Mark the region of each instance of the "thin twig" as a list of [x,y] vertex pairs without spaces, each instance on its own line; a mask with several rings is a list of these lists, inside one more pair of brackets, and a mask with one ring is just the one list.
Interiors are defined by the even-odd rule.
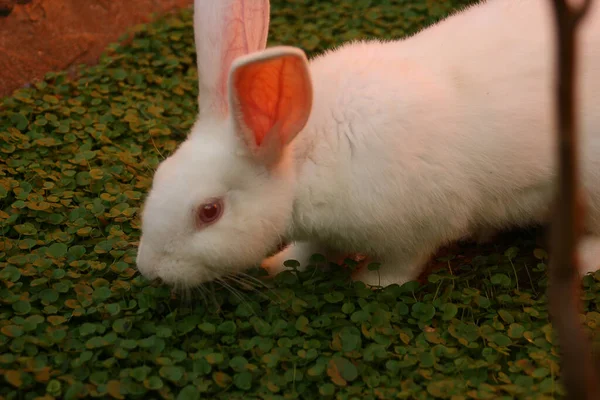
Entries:
[[583,205],[579,187],[579,167],[577,149],[578,122],[575,116],[576,103],[577,61],[577,28],[589,8],[591,0],[583,0],[582,6],[576,7],[570,6],[566,0],[552,0],[554,4],[558,48],[557,59],[556,114],[557,118],[559,167],[556,213],[552,228],[552,247],[553,253],[550,261],[548,297],[550,311],[561,348],[561,371],[567,399],[580,400],[600,400],[598,381],[600,377],[595,371],[591,344],[583,329],[579,315],[582,310],[582,303],[580,299],[580,278],[576,248],[580,234],[583,215]]

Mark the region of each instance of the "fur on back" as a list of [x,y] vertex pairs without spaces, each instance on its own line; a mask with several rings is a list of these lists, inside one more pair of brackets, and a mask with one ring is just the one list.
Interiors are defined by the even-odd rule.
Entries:
[[[296,140],[295,146],[301,179],[297,187],[294,220],[290,236],[325,242],[349,251],[358,250],[383,257],[410,250],[431,251],[442,243],[482,230],[525,225],[547,218],[555,176],[553,81],[555,54],[553,17],[550,2],[543,0],[504,0],[486,2],[471,7],[404,40],[383,42],[371,41],[351,43],[317,57],[310,64],[316,93],[313,113],[307,127]],[[585,185],[592,196],[591,208],[600,213],[600,78],[600,22],[598,5],[593,5],[581,31],[579,114],[581,120]]]

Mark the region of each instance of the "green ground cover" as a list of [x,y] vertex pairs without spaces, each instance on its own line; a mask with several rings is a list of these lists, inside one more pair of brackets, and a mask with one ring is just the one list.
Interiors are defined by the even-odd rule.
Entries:
[[[285,272],[271,283],[272,288],[237,288],[233,293],[215,284],[187,297],[174,296],[168,288],[150,285],[135,272],[135,259],[139,230],[138,211],[158,162],[184,138],[196,114],[196,89],[191,12],[185,11],[136,30],[132,40],[110,47],[97,66],[81,68],[75,80],[62,73],[50,73],[45,80],[0,101],[0,375],[0,399],[104,398],[183,399],[293,399],[490,398],[496,399],[561,397],[557,350],[546,307],[546,254],[528,234],[516,235],[508,243],[482,247],[467,264],[457,257],[447,256],[448,269],[432,274],[423,286],[415,282],[375,291],[348,280],[348,271],[338,268],[326,274],[311,267],[305,273]],[[393,38],[409,34],[443,16],[467,1],[366,1],[278,0],[273,2],[270,44],[296,44],[312,54],[352,38],[371,37]],[[600,272],[584,278],[582,322],[600,343]]]

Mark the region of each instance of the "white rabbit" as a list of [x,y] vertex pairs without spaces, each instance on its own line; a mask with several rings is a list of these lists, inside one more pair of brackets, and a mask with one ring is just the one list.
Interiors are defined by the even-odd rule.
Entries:
[[[556,183],[555,126],[554,101],[556,45],[552,3],[547,0],[493,0],[469,7],[405,40],[353,42],[308,61],[300,49],[284,46],[265,49],[269,18],[268,0],[195,0],[194,24],[199,78],[199,116],[186,141],[158,167],[142,216],[142,235],[136,264],[143,275],[177,285],[190,287],[261,264],[276,271],[290,257],[304,263],[315,252],[331,256],[361,253],[382,264],[378,272],[361,268],[354,277],[370,284],[400,283],[416,278],[427,259],[442,245],[472,234],[547,221]],[[581,253],[583,273],[600,268],[600,4],[594,1],[580,31],[578,116],[580,120],[582,177],[588,204]],[[294,242],[292,246],[268,260],[282,240]]]

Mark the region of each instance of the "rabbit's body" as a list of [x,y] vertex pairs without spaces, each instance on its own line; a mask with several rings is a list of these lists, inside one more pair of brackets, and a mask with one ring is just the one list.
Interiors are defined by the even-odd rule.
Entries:
[[[556,170],[553,79],[556,58],[551,3],[545,0],[497,1],[470,8],[404,41],[353,43],[314,59],[310,67],[314,90],[313,110],[306,127],[292,144],[297,157],[299,175],[292,228],[289,237],[294,240],[315,242],[342,252],[363,252],[384,263],[378,274],[396,282],[416,277],[423,262],[442,244],[479,232],[546,221],[554,194]],[[579,62],[580,101],[578,105],[581,129],[583,180],[588,196],[587,229],[600,235],[600,6],[592,9],[582,29]],[[285,258],[302,258],[301,262],[320,246],[310,246],[306,254],[282,254],[272,259],[278,264]]]
[[[178,261],[162,268],[147,254],[140,256],[150,268],[146,273],[173,282],[198,282],[218,277],[219,263],[224,266],[223,273],[251,265],[273,248],[280,235],[296,244],[262,263],[276,271],[288,257],[304,263],[314,253],[337,254],[362,253],[383,264],[377,273],[362,268],[356,278],[372,284],[400,283],[416,277],[427,258],[443,244],[474,234],[547,221],[555,191],[556,173],[554,98],[555,38],[554,15],[548,0],[495,0],[471,7],[411,37],[399,41],[351,43],[313,59],[306,72],[311,82],[296,78],[268,78],[285,87],[297,87],[296,95],[304,99],[312,86],[312,107],[293,104],[269,112],[272,129],[282,136],[289,118],[303,129],[282,137],[284,148],[273,152],[277,168],[254,154],[272,154],[266,139],[255,132],[263,130],[262,109],[254,112],[255,100],[234,78],[230,78],[229,105],[237,108],[223,130],[236,130],[237,136],[218,139],[199,121],[195,132],[175,155],[170,168],[200,168],[204,162],[185,153],[207,153],[206,160],[216,158],[226,165],[228,153],[237,155],[226,169],[248,175],[249,184],[262,188],[265,203],[273,202],[269,211],[261,209],[253,188],[246,189],[250,214],[234,222],[241,224],[224,248],[210,249],[199,244],[235,218],[224,214],[221,221],[195,234],[193,250],[173,242],[160,258],[164,262],[169,257]],[[588,201],[586,227],[591,235],[583,243],[584,273],[600,266],[600,63],[600,8],[594,2],[580,32],[578,111],[584,188]],[[232,67],[231,77],[248,66],[260,70],[261,58],[277,60],[277,54],[298,55],[285,48],[267,50],[264,57],[251,54]],[[160,242],[159,225],[149,221],[145,230],[156,246]],[[267,167],[237,164],[249,153]],[[260,93],[261,105],[280,104],[269,100],[270,93]],[[184,172],[209,187],[206,176]],[[169,194],[154,193],[165,208]],[[254,243],[254,247],[238,242],[238,238]],[[264,236],[263,243],[247,233]],[[170,234],[184,242],[184,235]],[[274,177],[264,181],[263,173]],[[181,279],[192,273],[195,279]]]

